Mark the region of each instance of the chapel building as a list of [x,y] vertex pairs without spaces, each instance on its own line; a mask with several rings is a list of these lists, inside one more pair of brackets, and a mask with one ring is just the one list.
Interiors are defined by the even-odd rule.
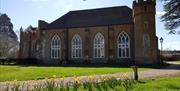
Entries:
[[20,33],[20,48],[19,57],[24,59],[29,58],[37,58],[39,63],[50,64],[73,63],[108,63],[131,64],[154,64],[159,62],[158,53],[158,39],[156,36],[156,30],[155,21],[156,7],[155,9],[156,4],[155,0],[134,0],[133,3],[133,10],[127,6],[121,6],[102,8],[83,10],[71,11],[54,21],[50,23],[44,22],[46,21],[39,20],[38,27],[34,28],[35,27],[30,26],[26,29]]

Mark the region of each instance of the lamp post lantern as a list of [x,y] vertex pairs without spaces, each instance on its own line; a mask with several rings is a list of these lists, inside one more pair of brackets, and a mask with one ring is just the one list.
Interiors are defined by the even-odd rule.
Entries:
[[160,59],[160,63],[163,64],[163,57],[162,59],[163,52],[162,54],[163,50],[163,40],[164,40],[161,36],[160,40],[161,46],[161,50],[160,54],[161,58]]

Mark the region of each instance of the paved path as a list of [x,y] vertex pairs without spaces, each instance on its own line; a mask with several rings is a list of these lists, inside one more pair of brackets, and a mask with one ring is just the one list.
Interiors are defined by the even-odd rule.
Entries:
[[[155,69],[143,71],[139,71],[138,76],[139,74],[139,78],[148,78],[161,77],[176,76],[180,76],[180,64],[171,64],[171,65],[165,68],[159,69]],[[130,78],[133,78],[133,72],[118,72],[120,73],[115,73],[116,77],[121,79],[123,74],[126,73],[127,73]],[[68,77],[64,78],[64,81],[65,83],[73,80],[73,77]],[[3,87],[5,86],[5,82],[0,82],[0,91],[3,91]],[[36,83],[37,81],[35,82],[35,80],[30,80],[26,81],[28,84],[32,84]],[[78,76],[81,78],[85,81],[88,79],[88,76]],[[103,75],[93,75],[91,76],[96,76],[96,80],[100,80],[98,79]],[[41,83],[45,81],[43,80],[38,80],[38,84],[39,82]],[[104,74],[105,76],[109,76],[113,74]],[[58,81],[57,82],[61,80],[58,78],[54,80]],[[22,84],[22,81],[19,81],[20,84]]]
[[142,78],[148,78],[157,77],[161,77],[176,76],[180,76],[180,64],[171,64],[171,65],[165,68],[161,69],[156,69],[145,71],[140,71],[139,73],[139,77]]

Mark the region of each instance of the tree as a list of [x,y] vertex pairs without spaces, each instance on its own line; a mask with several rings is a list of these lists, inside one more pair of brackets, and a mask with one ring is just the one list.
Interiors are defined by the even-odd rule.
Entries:
[[180,34],[180,30],[174,30],[179,28],[178,27],[180,26],[180,0],[162,0],[164,3],[164,11],[166,12],[161,18],[164,23],[165,21],[165,25],[166,29],[170,30],[170,33],[176,34],[176,33]]
[[18,42],[12,38],[6,35],[0,35],[0,50],[1,56],[6,57],[10,57],[9,53],[10,54],[12,55],[11,52],[13,53],[13,52],[18,50],[16,50],[18,43]]
[[1,14],[0,17],[0,34],[4,34],[9,36],[10,37],[11,37],[15,39],[17,39],[17,36],[13,30],[13,24],[11,22],[10,18],[5,14]]
[[14,31],[13,30],[13,24],[11,22],[9,17],[5,14],[1,14],[0,17],[0,56],[3,57],[1,56],[5,57],[9,57],[11,56],[12,58],[12,53],[14,53],[14,51],[17,51],[18,45],[18,40],[16,35]]

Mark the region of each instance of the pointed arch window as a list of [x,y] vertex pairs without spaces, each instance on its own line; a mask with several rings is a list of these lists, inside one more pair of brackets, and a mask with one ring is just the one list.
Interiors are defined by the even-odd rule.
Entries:
[[127,33],[125,32],[121,32],[118,37],[117,42],[118,46],[117,44],[118,50],[117,52],[119,53],[117,53],[119,58],[129,58],[130,56],[130,39]]
[[81,37],[77,34],[75,34],[72,39],[72,58],[81,58],[82,56],[82,41]]
[[144,35],[143,38],[143,44],[144,48],[149,48],[150,46],[150,40],[149,35]]
[[104,37],[101,33],[97,33],[94,38],[94,58],[104,58],[105,56],[105,42]]
[[59,59],[60,57],[61,41],[61,40],[59,36],[58,35],[54,35],[51,40],[51,58],[54,59]]
[[144,51],[143,49],[144,56],[148,56],[150,47],[150,38],[148,34],[144,34],[146,35],[143,35],[143,43]]

